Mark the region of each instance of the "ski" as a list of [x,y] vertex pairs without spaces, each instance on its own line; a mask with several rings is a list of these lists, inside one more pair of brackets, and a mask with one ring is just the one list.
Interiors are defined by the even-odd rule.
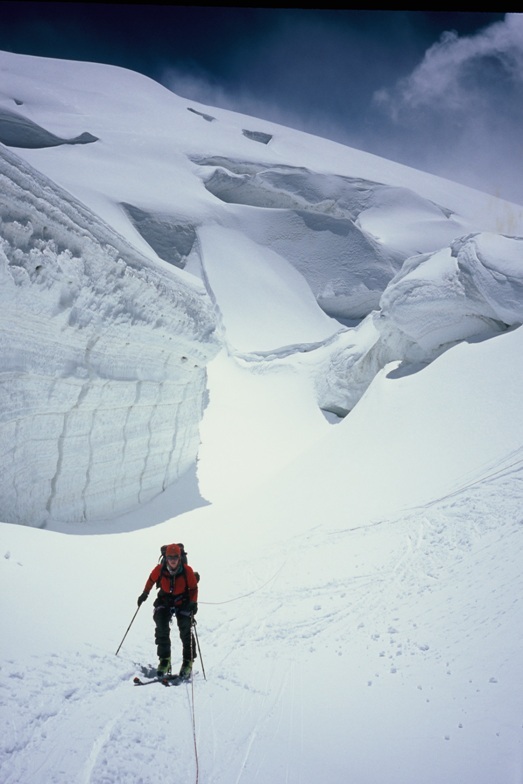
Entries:
[[178,675],[164,675],[151,678],[144,680],[137,676],[134,677],[133,681],[134,685],[140,685],[138,686],[148,685],[154,683],[160,683],[166,686],[177,685],[185,681]]
[[180,675],[170,675],[168,676],[164,676],[161,680],[162,684],[165,686],[174,686],[178,685],[184,681],[178,676]]
[[137,676],[133,678],[133,683],[136,685],[147,685],[153,683],[158,682],[161,680],[159,678],[155,678],[144,680]]

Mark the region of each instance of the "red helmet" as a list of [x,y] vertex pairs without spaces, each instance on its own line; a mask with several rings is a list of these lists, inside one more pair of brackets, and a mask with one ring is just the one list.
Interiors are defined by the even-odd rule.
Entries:
[[166,557],[171,556],[175,556],[180,557],[181,553],[180,548],[177,544],[169,544],[166,549],[165,553]]

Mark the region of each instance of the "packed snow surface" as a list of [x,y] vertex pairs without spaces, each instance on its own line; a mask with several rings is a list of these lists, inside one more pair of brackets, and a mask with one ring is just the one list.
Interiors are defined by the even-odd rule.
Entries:
[[[265,121],[186,101],[146,78],[122,69],[0,53],[0,520],[4,606],[0,668],[0,780],[5,784],[155,784],[159,779],[187,784],[308,784],[319,779],[327,784],[521,784],[523,780],[522,596],[523,380],[523,208],[394,163]],[[137,612],[136,601],[164,543],[183,541],[201,578],[197,627],[200,648],[192,684],[134,687],[132,677],[156,665],[151,598]],[[173,665],[179,665],[179,642],[173,630]]]

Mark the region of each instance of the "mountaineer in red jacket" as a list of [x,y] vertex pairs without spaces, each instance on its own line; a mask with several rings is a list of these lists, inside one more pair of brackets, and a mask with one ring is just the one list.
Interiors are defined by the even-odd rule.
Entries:
[[196,657],[195,639],[192,630],[193,618],[198,608],[198,576],[187,563],[183,564],[181,547],[177,544],[169,544],[161,561],[152,571],[138,600],[138,607],[145,601],[154,585],[159,589],[157,597],[154,602],[155,640],[159,659],[158,676],[171,673],[171,656],[170,623],[175,615],[182,644],[183,660],[179,676],[189,680],[192,670],[193,661]]

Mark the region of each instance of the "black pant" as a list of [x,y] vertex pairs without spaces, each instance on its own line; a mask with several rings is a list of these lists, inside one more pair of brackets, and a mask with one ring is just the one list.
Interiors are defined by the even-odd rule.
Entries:
[[174,614],[176,617],[179,633],[182,644],[182,653],[184,662],[196,660],[196,651],[195,640],[192,630],[192,622],[191,615],[177,609],[161,606],[156,608],[154,612],[155,630],[155,639],[158,657],[162,659],[171,657],[170,623]]

